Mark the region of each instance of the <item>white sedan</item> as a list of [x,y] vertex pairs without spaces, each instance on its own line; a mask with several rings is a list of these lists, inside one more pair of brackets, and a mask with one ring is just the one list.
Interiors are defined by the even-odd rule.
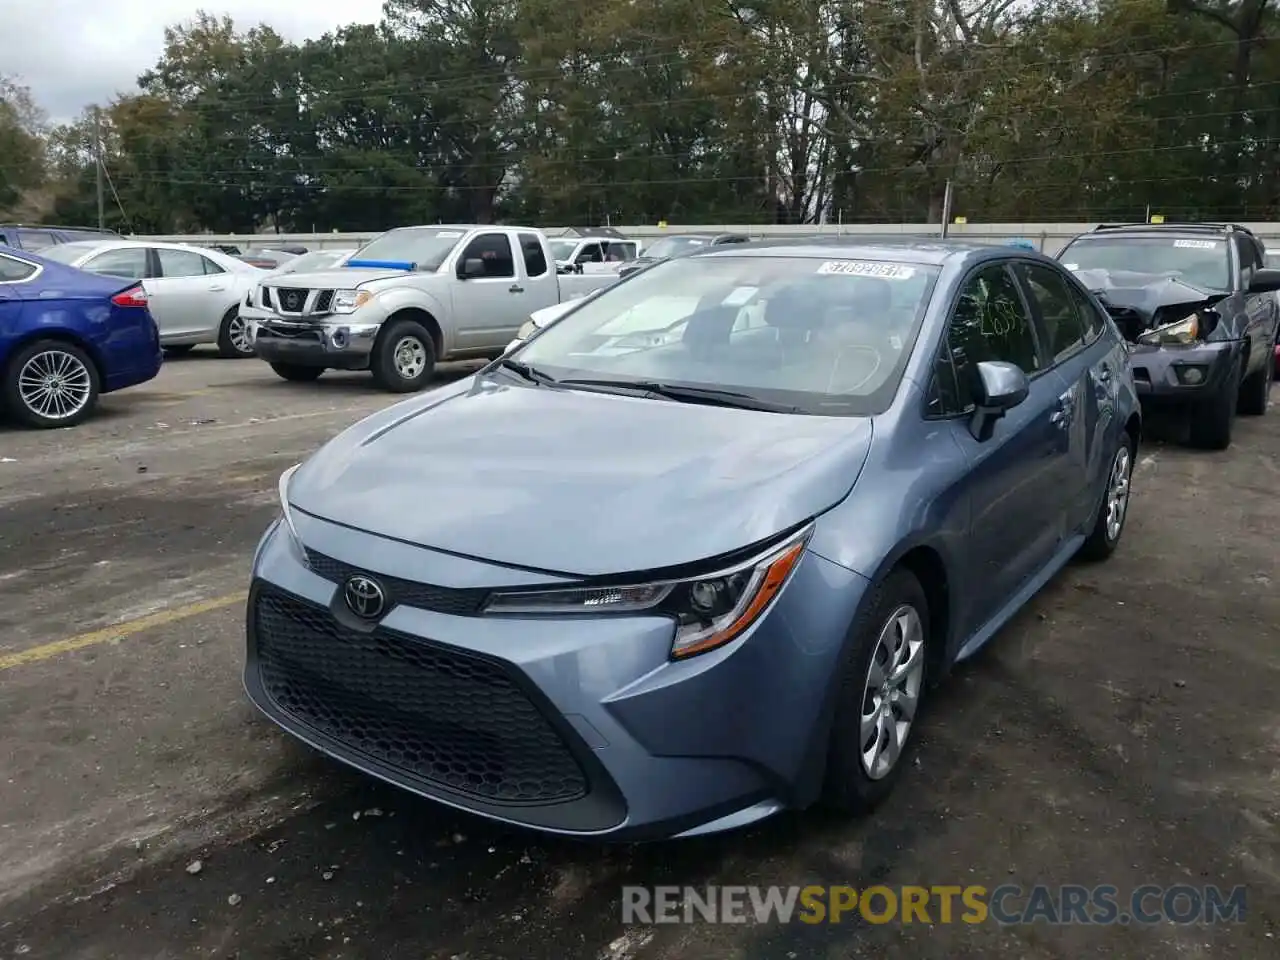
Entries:
[[216,343],[223,358],[246,358],[254,355],[245,320],[240,317],[241,303],[267,272],[217,250],[172,243],[122,240],[80,241],[53,246],[42,253],[49,258],[94,273],[142,282],[150,311],[159,328],[161,343],[167,354],[184,354],[199,344]]

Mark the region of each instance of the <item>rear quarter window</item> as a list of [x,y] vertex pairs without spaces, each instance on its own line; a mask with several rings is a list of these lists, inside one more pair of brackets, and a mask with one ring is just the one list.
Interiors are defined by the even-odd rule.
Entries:
[[38,267],[30,263],[15,258],[0,254],[0,283],[18,283],[31,278],[38,272]]

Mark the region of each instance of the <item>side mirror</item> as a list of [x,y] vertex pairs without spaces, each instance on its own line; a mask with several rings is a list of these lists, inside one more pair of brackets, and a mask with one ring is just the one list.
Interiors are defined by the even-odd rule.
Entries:
[[584,271],[584,266],[582,262],[575,262],[573,266],[573,272],[576,274],[582,274]]
[[458,262],[457,277],[464,280],[477,278],[485,275],[485,269],[484,260],[477,258],[468,258]]
[[973,435],[980,443],[991,439],[996,423],[1010,410],[1024,402],[1029,394],[1029,380],[1025,372],[1015,364],[1003,361],[982,361],[977,366],[979,394],[970,429]]
[[1272,292],[1280,290],[1280,269],[1270,268],[1262,268],[1255,271],[1249,286],[1248,292],[1256,294]]

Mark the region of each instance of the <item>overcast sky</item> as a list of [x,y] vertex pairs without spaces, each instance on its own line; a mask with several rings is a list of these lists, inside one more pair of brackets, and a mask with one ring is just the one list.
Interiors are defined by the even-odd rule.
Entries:
[[90,104],[105,102],[118,93],[136,90],[136,77],[154,64],[163,50],[163,29],[167,25],[193,18],[197,9],[232,16],[240,30],[264,21],[291,41],[317,37],[346,24],[377,22],[383,0],[214,0],[4,0],[4,41],[0,46],[0,74],[13,75],[31,89],[34,97],[56,123],[71,120]]

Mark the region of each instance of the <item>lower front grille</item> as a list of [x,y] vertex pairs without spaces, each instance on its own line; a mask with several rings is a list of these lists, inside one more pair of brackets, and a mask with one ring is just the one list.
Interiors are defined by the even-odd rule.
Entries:
[[578,800],[588,794],[587,778],[565,741],[505,664],[381,628],[367,634],[340,625],[327,610],[266,586],[257,592],[253,612],[257,664],[264,691],[282,712],[362,755],[400,772],[406,780],[441,787],[491,803],[546,804]]

